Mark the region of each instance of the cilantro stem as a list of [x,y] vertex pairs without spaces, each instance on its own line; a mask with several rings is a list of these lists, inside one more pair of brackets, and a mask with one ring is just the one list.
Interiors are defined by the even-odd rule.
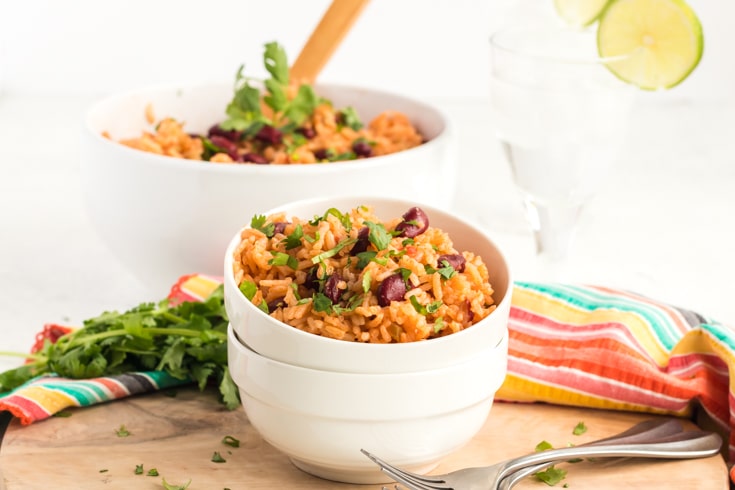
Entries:
[[[79,345],[97,341],[112,337],[121,336],[132,335],[132,333],[124,329],[116,329],[89,335],[73,338],[66,343],[65,348],[70,348]],[[198,330],[182,328],[172,328],[148,327],[141,330],[147,334],[154,335],[183,336],[181,337],[198,337],[202,335],[202,331]],[[211,331],[210,334],[214,334],[221,339],[225,341],[226,337],[225,333]]]
[[0,351],[0,357],[16,357],[28,359],[31,359],[35,361],[45,361],[46,356],[39,354],[33,354],[17,352],[7,351]]

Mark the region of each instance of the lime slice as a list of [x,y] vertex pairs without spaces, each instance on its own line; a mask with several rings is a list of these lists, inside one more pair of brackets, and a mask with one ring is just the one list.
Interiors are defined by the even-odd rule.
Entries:
[[554,0],[554,4],[557,11],[560,16],[568,25],[576,27],[583,27],[591,24],[596,21],[610,0]]
[[704,43],[701,24],[692,9],[682,0],[612,0],[599,18],[597,43],[599,54],[603,57],[619,57],[619,59],[607,63],[608,68],[621,79],[644,89],[653,90],[672,87],[683,81],[697,66],[702,56]]

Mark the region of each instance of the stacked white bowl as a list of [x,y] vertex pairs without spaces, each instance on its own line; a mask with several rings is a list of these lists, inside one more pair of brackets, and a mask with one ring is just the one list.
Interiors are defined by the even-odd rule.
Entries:
[[[305,332],[275,320],[251,303],[240,291],[233,276],[233,253],[240,241],[239,230],[227,248],[224,267],[225,304],[230,321],[228,353],[230,373],[238,388],[250,422],[266,441],[287,455],[296,466],[309,473],[326,479],[355,483],[379,483],[390,481],[359,449],[365,449],[397,465],[420,473],[430,471],[443,458],[469,442],[484,425],[491,409],[495,393],[505,379],[507,359],[507,325],[511,302],[512,282],[508,265],[499,249],[483,231],[462,219],[427,205],[420,205],[429,217],[431,226],[447,231],[457,250],[469,250],[482,257],[488,268],[497,307],[489,316],[467,329],[441,338],[401,344],[372,344],[335,340]],[[416,202],[376,197],[338,197],[299,201],[259,213],[268,215],[283,211],[289,216],[310,218],[332,207],[343,210],[369,204],[383,220],[400,216]]]

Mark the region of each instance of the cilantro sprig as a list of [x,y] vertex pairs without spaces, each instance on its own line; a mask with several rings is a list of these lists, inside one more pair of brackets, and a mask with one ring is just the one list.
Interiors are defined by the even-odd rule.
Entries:
[[178,379],[195,382],[201,391],[212,382],[219,387],[221,401],[232,410],[240,405],[238,389],[229,374],[227,360],[227,316],[224,305],[223,290],[220,285],[205,301],[185,302],[172,306],[167,299],[157,303],[143,303],[123,313],[112,311],[84,321],[83,327],[62,336],[54,343],[47,341],[40,351],[27,356],[32,362],[0,374],[0,393],[9,391],[38,375],[54,373],[63,377],[78,379],[104,376],[137,371],[161,370]]
[[289,65],[284,48],[275,42],[265,43],[263,59],[264,65],[270,76],[263,83],[265,91],[262,97],[262,103],[270,109],[270,116],[264,113],[261,103],[261,92],[252,79],[243,75],[244,65],[240,66],[236,74],[233,99],[226,108],[227,119],[221,124],[222,129],[244,131],[249,134],[256,133],[264,124],[280,128],[283,132],[293,133],[314,111],[318,105],[324,102],[315,92],[310,84],[301,84],[293,98],[288,98],[289,76]]

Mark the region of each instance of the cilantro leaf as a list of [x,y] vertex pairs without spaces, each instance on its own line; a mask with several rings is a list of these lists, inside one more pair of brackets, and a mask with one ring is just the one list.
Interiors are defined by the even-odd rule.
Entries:
[[553,445],[549,442],[545,440],[543,440],[536,445],[535,450],[537,452],[545,451],[546,450],[553,449]]
[[565,478],[567,474],[567,470],[561,469],[556,467],[552,465],[545,470],[533,474],[538,480],[543,482],[549,486],[554,486],[560,482]]
[[316,94],[310,85],[302,84],[299,88],[295,96],[284,110],[284,116],[294,123],[299,125],[311,115],[319,104],[321,100]]
[[302,225],[298,224],[295,228],[293,232],[286,237],[286,249],[289,250],[296,248],[302,244],[301,240],[303,236],[303,232]]
[[220,452],[216,451],[215,451],[212,456],[211,461],[215,463],[224,463],[227,461],[221,456]]
[[240,447],[240,441],[236,438],[232,436],[228,435],[223,437],[222,442],[224,444],[228,446],[237,448]]
[[357,131],[363,127],[363,123],[361,121],[354,108],[350,106],[344,108],[337,113],[338,123],[338,129],[340,129],[340,126],[345,126],[349,127],[354,130]]
[[575,436],[581,435],[587,432],[587,428],[584,422],[580,421],[574,428],[573,431],[573,435],[577,435]]
[[251,281],[244,281],[240,284],[239,289],[248,300],[252,300],[257,292],[257,287],[255,283]]
[[387,248],[391,240],[391,236],[382,224],[366,221],[365,224],[369,229],[369,233],[368,237],[370,242],[379,250],[383,250]]
[[281,266],[285,265],[289,267],[295,271],[298,267],[298,259],[291,255],[286,253],[280,252],[271,252],[273,257],[268,263],[275,266]]
[[274,79],[276,81],[282,85],[288,85],[289,81],[289,68],[286,54],[284,49],[276,42],[270,42],[265,44],[264,59],[264,64],[266,69]]
[[251,218],[251,222],[250,224],[251,228],[258,230],[265,234],[267,238],[272,238],[275,233],[275,224],[267,222],[266,216],[262,215],[255,215]]
[[332,313],[332,300],[321,292],[316,292],[313,298],[313,307],[314,311],[319,312],[323,312]]

